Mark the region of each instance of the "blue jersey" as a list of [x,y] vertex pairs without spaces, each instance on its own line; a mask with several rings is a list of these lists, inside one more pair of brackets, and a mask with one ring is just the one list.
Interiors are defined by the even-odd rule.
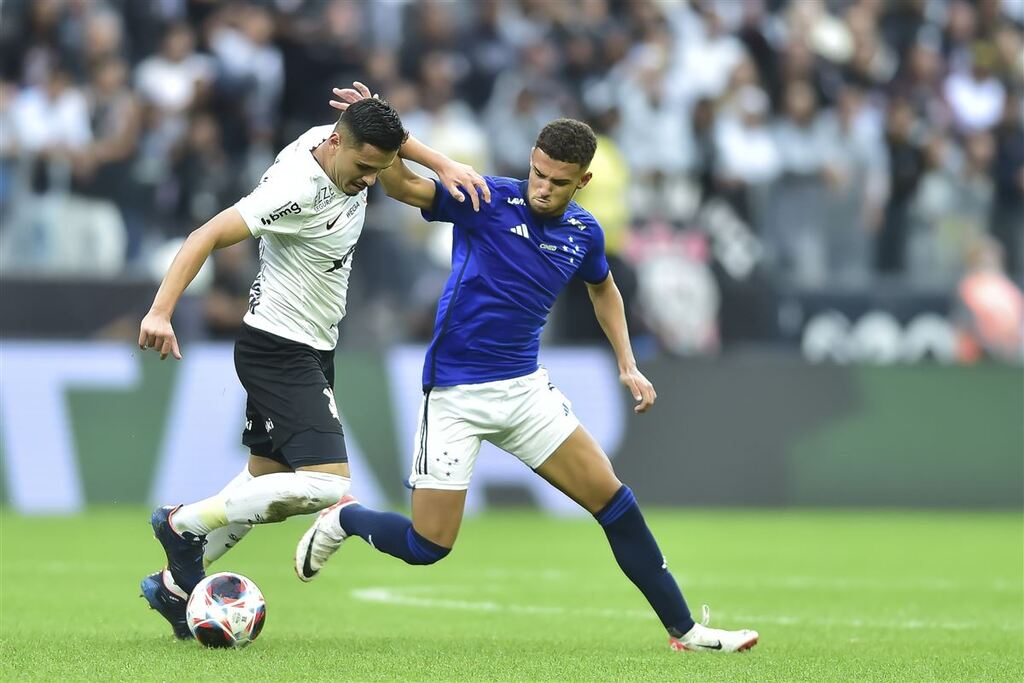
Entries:
[[433,337],[427,352],[422,377],[424,389],[494,381],[527,375],[537,370],[540,334],[557,296],[575,274],[594,285],[607,279],[609,270],[604,251],[604,233],[593,216],[573,201],[561,217],[539,217],[527,206],[527,181],[487,176],[492,199],[475,213],[470,202],[458,203],[437,180],[433,205],[422,213],[427,220],[454,223],[452,271],[438,305]]

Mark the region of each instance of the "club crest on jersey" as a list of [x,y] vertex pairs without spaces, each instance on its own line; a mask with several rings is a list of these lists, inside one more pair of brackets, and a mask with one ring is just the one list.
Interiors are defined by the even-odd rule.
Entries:
[[269,213],[268,216],[260,218],[263,225],[269,225],[284,216],[301,213],[301,208],[297,202],[292,201],[281,206]]
[[318,191],[313,204],[313,212],[319,212],[325,208],[334,200],[336,196],[333,190],[328,187],[323,187]]

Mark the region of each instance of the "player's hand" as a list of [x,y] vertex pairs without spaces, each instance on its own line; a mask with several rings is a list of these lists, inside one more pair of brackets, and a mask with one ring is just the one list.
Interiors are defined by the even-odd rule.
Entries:
[[150,348],[157,350],[161,355],[162,361],[170,354],[179,361],[182,357],[169,317],[151,312],[144,317],[140,327],[140,334],[138,342],[140,349],[144,350]]
[[436,170],[442,184],[453,198],[460,202],[466,200],[461,188],[465,189],[469,195],[474,211],[479,211],[481,197],[486,204],[491,202],[490,188],[484,179],[472,166],[448,160],[449,161]]
[[375,97],[379,97],[378,93],[371,95],[369,88],[361,82],[355,81],[352,88],[333,88],[332,91],[336,99],[333,99],[329,102],[330,106],[343,112],[353,103],[365,98]]
[[620,372],[620,380],[630,391],[634,399],[638,403],[634,407],[634,413],[644,413],[653,405],[657,397],[656,392],[651,382],[634,366],[633,367],[625,369]]

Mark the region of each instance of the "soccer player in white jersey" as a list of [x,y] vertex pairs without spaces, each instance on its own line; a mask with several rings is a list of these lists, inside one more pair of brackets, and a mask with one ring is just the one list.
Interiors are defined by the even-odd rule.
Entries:
[[368,189],[399,154],[431,167],[457,195],[465,188],[474,206],[479,206],[478,190],[486,200],[490,193],[480,175],[409,138],[396,111],[381,99],[366,99],[343,112],[336,125],[315,126],[283,149],[252,192],[193,232],[175,257],[140,328],[139,347],[182,358],[170,320],[177,301],[212,251],[252,237],[259,238],[260,263],[235,349],[235,369],[247,393],[246,420],[241,442],[252,452],[246,467],[216,495],[192,504],[160,507],[152,514],[151,525],[167,556],[167,568],[142,579],[141,588],[145,599],[169,621],[179,639],[191,637],[185,621],[185,601],[210,564],[241,539],[254,524],[277,522],[290,516],[318,511],[342,499],[351,484],[342,427],[333,395],[334,351],[338,337],[338,324],[345,314],[346,294],[353,257],[365,217]]
[[[569,400],[554,386],[537,362],[540,334],[555,299],[573,276],[585,280],[597,317],[615,352],[621,379],[637,402],[635,412],[647,411],[657,398],[653,386],[637,368],[627,331],[623,303],[605,258],[603,231],[593,216],[571,199],[590,180],[588,168],[598,144],[592,129],[580,122],[562,118],[543,128],[531,153],[528,180],[486,176],[492,199],[477,212],[463,208],[438,182],[419,177],[399,161],[380,176],[389,195],[421,209],[425,219],[453,223],[453,270],[439,302],[433,338],[425,359],[422,382],[424,393],[411,476],[412,518],[365,508],[349,496],[323,511],[296,547],[295,567],[300,580],[311,581],[347,537],[360,536],[376,549],[415,565],[433,564],[448,555],[457,537],[473,467],[482,439],[511,453],[595,516],[605,533],[620,568],[645,596],[668,632],[674,650],[713,652],[745,651],[757,643],[757,631],[732,631],[708,627],[707,607],[701,624],[695,622],[630,489],[617,479],[606,454],[574,416]],[[365,101],[370,93],[358,83],[355,90],[337,91],[344,103]]]

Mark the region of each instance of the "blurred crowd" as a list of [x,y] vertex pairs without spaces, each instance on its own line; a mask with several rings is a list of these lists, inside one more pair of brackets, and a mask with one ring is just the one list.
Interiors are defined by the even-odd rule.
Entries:
[[[330,89],[359,79],[393,102],[414,135],[451,156],[492,174],[525,176],[530,147],[543,124],[561,115],[583,118],[601,135],[593,182],[578,198],[602,222],[619,282],[667,347],[682,351],[716,344],[715,312],[737,283],[805,288],[868,288],[883,280],[909,287],[954,289],[979,248],[995,254],[987,268],[1024,274],[1024,0],[244,0],[4,0],[0,5],[0,264],[8,273],[118,275],[162,272],[177,240],[249,191],[281,147],[310,126],[331,122]],[[447,266],[447,236],[389,200],[373,201],[354,273],[373,335],[421,336]],[[217,254],[207,314],[212,329],[230,329],[253,273],[251,247]]]

